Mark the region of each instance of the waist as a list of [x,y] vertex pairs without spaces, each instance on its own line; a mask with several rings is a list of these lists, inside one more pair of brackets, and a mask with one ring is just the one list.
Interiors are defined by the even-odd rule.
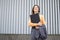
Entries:
[[[31,27],[34,28],[35,28],[35,26]],[[36,26],[39,27],[41,26]]]
[[35,28],[35,26],[31,27],[34,28]]

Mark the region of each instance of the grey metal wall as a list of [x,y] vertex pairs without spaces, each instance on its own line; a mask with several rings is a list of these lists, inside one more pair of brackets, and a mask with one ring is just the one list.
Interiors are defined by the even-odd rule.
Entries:
[[28,25],[29,15],[31,14],[31,10],[34,4],[38,4],[40,7],[40,13],[43,14],[47,23],[46,26],[48,34],[60,34],[60,24],[59,26],[60,22],[59,20],[60,20],[59,16],[60,18],[59,13],[59,0],[0,0],[0,34],[30,34],[31,33],[31,29],[32,28],[28,27],[27,23]]

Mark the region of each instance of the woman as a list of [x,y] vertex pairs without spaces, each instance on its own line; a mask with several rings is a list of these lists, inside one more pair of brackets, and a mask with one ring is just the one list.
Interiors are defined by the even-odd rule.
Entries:
[[[38,40],[36,39],[40,40],[44,40],[40,37],[38,38],[35,37],[36,33],[36,30],[37,32],[37,34],[39,30],[36,29],[39,29],[39,27],[37,27],[38,25],[41,26],[46,24],[45,19],[44,21],[44,16],[40,14],[39,16],[40,18],[40,22],[36,23],[32,23],[30,18],[28,25],[31,27],[32,27],[31,32],[31,40]],[[40,13],[40,9],[38,5],[34,5],[32,9],[32,14],[37,14],[38,13],[39,14]],[[39,34],[39,36],[40,36],[40,35]]]

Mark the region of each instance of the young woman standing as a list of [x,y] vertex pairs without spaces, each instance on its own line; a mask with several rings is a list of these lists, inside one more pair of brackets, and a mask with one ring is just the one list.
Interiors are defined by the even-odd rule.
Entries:
[[[40,14],[39,16],[40,18],[40,22],[36,23],[32,23],[30,18],[30,20],[29,20],[28,24],[31,28],[32,26],[31,33],[31,40],[37,40],[36,36],[35,38],[36,32],[35,31],[38,31],[36,30],[40,28],[36,26],[39,26],[37,25],[41,26],[46,24],[45,19],[44,21],[44,16]],[[40,7],[38,5],[34,5],[32,9],[32,15],[35,14],[39,14],[40,12]],[[39,40],[45,40],[40,37],[38,39]],[[37,33],[38,33],[39,32],[37,32]],[[39,36],[40,36],[40,35],[39,34]]]

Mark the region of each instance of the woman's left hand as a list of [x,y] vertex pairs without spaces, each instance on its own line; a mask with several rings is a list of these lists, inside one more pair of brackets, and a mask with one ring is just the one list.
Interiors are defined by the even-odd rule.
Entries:
[[40,26],[42,26],[42,23],[40,22],[37,24]]

